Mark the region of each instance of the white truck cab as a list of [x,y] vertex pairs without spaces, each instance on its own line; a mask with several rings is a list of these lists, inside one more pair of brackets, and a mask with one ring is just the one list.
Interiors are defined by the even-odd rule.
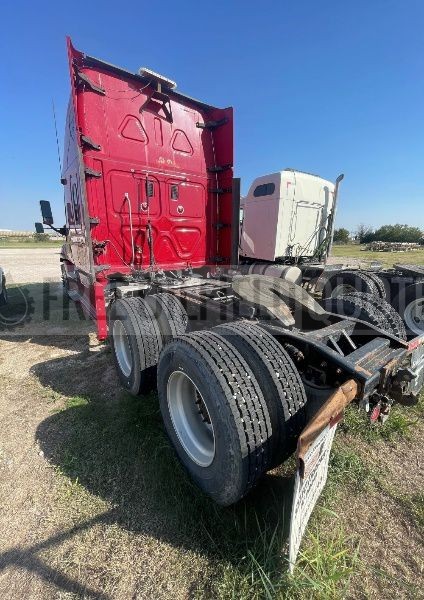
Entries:
[[241,199],[242,219],[240,238],[240,257],[272,262],[295,258],[311,259],[316,255],[320,247],[332,231],[337,185],[341,178],[337,180],[336,184],[315,175],[291,169],[286,169],[281,171],[256,178],[253,182],[247,195]]

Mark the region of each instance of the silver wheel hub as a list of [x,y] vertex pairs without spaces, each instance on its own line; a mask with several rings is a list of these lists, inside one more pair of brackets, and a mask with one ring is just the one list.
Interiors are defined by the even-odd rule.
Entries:
[[116,320],[113,324],[112,332],[114,343],[114,349],[117,361],[120,368],[125,377],[129,377],[131,373],[133,364],[131,349],[127,332],[124,325],[121,320]]
[[215,436],[209,413],[203,398],[194,382],[183,371],[174,371],[169,378],[167,388],[167,398],[169,411],[174,428],[181,444],[186,452],[195,463],[202,467],[207,467],[212,463],[215,453]]
[[404,315],[404,320],[409,329],[415,333],[419,335],[424,333],[424,298],[419,298],[409,303],[405,308]]

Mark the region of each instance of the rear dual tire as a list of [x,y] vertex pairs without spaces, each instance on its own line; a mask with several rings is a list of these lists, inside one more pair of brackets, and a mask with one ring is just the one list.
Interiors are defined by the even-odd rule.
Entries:
[[372,295],[358,292],[324,300],[323,305],[328,312],[343,316],[352,317],[367,322],[400,339],[406,340],[406,333],[404,324],[402,319],[393,307],[383,299],[379,299]]
[[198,486],[219,504],[228,505],[237,502],[254,486],[263,473],[277,466],[295,450],[298,437],[305,424],[305,392],[298,373],[287,353],[269,333],[256,325],[245,323],[233,323],[206,331],[186,335],[176,339],[163,350],[158,368],[158,388],[161,411],[167,432],[181,462]]
[[241,499],[257,482],[262,475],[282,462],[295,450],[298,437],[305,424],[305,392],[298,373],[286,351],[268,332],[254,324],[243,322],[220,326],[212,330],[177,336],[186,331],[188,319],[184,309],[177,299],[169,294],[159,294],[144,298],[129,298],[116,301],[110,311],[110,329],[114,359],[122,384],[132,394],[146,393],[154,388],[157,380],[160,406],[166,430],[180,460],[198,486],[221,505],[230,505]]
[[335,273],[329,276],[324,286],[322,293],[323,299],[338,297],[357,292],[371,294],[379,298],[386,298],[386,292],[384,283],[378,275],[374,273],[357,270],[347,270]]
[[116,369],[121,383],[126,390],[135,395],[148,393],[155,387],[156,373],[156,367],[162,345],[162,340],[159,328],[152,310],[144,300],[137,298],[126,298],[115,301],[110,310],[109,327],[112,351]]
[[295,450],[299,434],[306,424],[305,415],[306,395],[300,376],[290,357],[286,351],[271,334],[257,325],[247,322],[237,322],[213,328],[217,332],[228,340],[244,358],[258,382],[265,398],[272,428],[271,447],[272,454],[270,468],[276,467],[289,457]]
[[[267,469],[270,462],[271,425],[266,403],[261,389],[245,360],[225,338],[211,331],[203,331],[186,335],[169,343],[162,353],[158,369],[158,389],[160,406],[166,430],[181,462],[199,487],[221,505],[229,505],[235,503],[247,493]],[[210,420],[209,426],[202,419]]]
[[151,295],[145,299],[138,297],[131,297],[117,300],[112,305],[109,318],[109,328],[112,351],[116,369],[122,386],[134,395],[146,394],[156,388],[156,368],[162,348],[176,335],[184,333],[187,327],[188,319],[184,308],[178,300],[169,293]]

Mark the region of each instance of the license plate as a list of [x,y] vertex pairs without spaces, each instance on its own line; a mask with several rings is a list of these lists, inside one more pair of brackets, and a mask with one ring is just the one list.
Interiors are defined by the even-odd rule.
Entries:
[[313,442],[305,454],[303,462],[304,467],[302,475],[298,467],[296,475],[291,517],[289,543],[289,571],[293,573],[302,538],[306,529],[308,521],[327,480],[329,459],[337,425],[332,426],[328,425]]

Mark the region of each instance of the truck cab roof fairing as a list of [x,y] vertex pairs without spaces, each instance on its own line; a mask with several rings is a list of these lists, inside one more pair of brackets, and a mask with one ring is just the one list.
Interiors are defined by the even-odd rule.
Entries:
[[170,269],[203,266],[209,264],[229,264],[231,253],[233,134],[233,114],[231,108],[220,109],[191,98],[153,80],[127,71],[76,50],[68,37],[68,51],[77,136],[81,151],[91,235],[94,245],[109,240],[101,251],[97,249],[94,256],[97,269],[107,264],[111,271],[127,271],[136,251],[141,269],[152,264],[147,228],[152,232],[154,268]]

